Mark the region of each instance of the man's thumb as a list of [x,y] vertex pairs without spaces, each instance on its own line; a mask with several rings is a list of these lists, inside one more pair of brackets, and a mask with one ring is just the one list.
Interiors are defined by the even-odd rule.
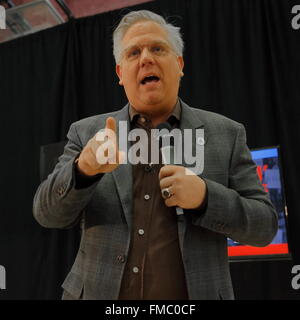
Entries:
[[106,120],[106,125],[105,129],[109,129],[115,132],[113,133],[116,133],[116,122],[114,118],[112,117],[108,117]]

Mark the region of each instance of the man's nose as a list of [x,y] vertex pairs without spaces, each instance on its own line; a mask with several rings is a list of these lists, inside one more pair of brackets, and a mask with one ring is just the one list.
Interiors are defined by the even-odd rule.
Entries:
[[144,66],[148,64],[153,64],[154,62],[154,60],[151,52],[146,48],[144,48],[141,54],[140,59],[140,66]]

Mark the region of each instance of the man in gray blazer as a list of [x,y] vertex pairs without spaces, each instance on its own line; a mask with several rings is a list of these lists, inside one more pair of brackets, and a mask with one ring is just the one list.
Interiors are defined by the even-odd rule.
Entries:
[[[277,215],[256,174],[256,168],[246,144],[245,130],[242,125],[225,117],[199,109],[191,108],[178,98],[180,79],[183,75],[183,42],[178,28],[168,23],[160,16],[148,11],[135,11],[124,16],[114,32],[114,53],[119,84],[124,87],[129,103],[119,111],[87,118],[72,124],[68,134],[68,143],[54,170],[39,187],[34,198],[33,210],[35,219],[46,228],[69,228],[80,221],[84,221],[80,247],[74,264],[63,285],[65,299],[234,299],[230,275],[227,252],[227,237],[244,244],[256,246],[265,246],[271,242],[277,230]],[[151,130],[161,123],[168,122],[172,128],[197,130],[204,129],[204,170],[198,174],[186,174],[185,165],[163,165],[158,163],[121,164],[127,156],[121,151],[113,132],[118,137],[121,122],[128,124],[128,130],[143,129],[151,142]],[[183,214],[176,215],[178,207],[183,209]],[[107,155],[113,155],[114,161],[108,160]],[[199,141],[192,141],[193,150]]]

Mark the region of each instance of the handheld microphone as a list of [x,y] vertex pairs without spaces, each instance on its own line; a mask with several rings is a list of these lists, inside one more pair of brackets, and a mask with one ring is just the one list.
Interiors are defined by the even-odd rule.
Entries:
[[[172,134],[171,133],[172,128],[170,124],[167,122],[165,122],[158,125],[157,125],[156,129],[160,130],[160,132],[157,138],[160,140],[160,149],[162,157],[162,161],[164,165],[171,165],[175,164],[175,157],[174,142],[174,138]],[[185,214],[184,213],[182,208],[177,206],[176,211],[177,215],[180,215]]]

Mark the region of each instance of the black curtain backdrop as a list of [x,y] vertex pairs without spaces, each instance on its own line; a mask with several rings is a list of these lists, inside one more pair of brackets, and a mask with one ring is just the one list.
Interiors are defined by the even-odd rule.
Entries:
[[120,109],[126,102],[126,98],[117,80],[112,52],[112,32],[122,15],[133,9],[149,9],[163,15],[182,28],[185,45],[185,75],[182,82],[180,95],[189,105],[222,114],[244,124],[248,135],[249,148],[277,145],[281,146],[287,204],[289,212],[289,235],[294,261],[243,262],[230,264],[236,299],[297,299],[300,293],[291,288],[291,268],[293,264],[300,264],[300,207],[298,201],[300,186],[300,172],[296,150],[300,144],[299,125],[300,89],[300,30],[293,30],[291,26],[291,9],[298,1],[246,0],[168,0],[156,1],[133,7],[72,21],[56,27],[0,45],[1,164],[0,239],[0,265],[5,266],[7,275],[7,290],[0,290],[0,299],[60,299],[62,291],[60,287],[74,260],[79,241],[79,227],[68,230],[44,229],[36,223],[32,215],[32,199],[40,182],[39,159],[41,146],[64,140],[71,123],[84,117]]

